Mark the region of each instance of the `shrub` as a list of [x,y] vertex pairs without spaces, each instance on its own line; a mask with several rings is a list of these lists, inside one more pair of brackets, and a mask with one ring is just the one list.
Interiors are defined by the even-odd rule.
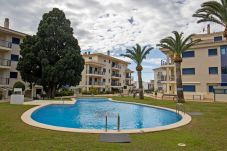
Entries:
[[98,93],[98,92],[97,88],[91,87],[89,91],[90,91],[91,94],[97,95]]
[[56,93],[56,96],[70,96],[74,95],[74,92],[71,90],[64,88],[62,89]]
[[85,90],[81,92],[83,93],[81,94],[86,95],[90,95],[91,93],[89,91]]
[[15,83],[13,87],[14,88],[22,88],[22,91],[26,90],[25,89],[25,85],[21,82],[19,81]]

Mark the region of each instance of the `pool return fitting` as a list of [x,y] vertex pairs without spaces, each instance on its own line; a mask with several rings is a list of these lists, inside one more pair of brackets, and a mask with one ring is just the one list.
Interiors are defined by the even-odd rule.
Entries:
[[[120,114],[118,112],[117,121],[117,130],[120,131]],[[106,114],[105,119],[105,130],[107,133],[108,127],[108,118]]]

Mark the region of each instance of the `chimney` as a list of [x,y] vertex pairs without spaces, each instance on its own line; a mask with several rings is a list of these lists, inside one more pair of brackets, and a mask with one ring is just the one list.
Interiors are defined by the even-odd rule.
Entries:
[[5,28],[9,28],[9,18],[5,18],[4,25]]
[[211,33],[210,24],[208,24],[207,27],[207,34],[210,34]]
[[108,49],[107,54],[109,57],[110,55],[110,51]]

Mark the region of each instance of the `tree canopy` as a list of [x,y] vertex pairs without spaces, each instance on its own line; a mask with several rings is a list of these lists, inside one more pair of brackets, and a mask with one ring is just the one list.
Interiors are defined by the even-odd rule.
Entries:
[[55,91],[65,85],[73,86],[78,85],[81,79],[81,73],[84,67],[84,61],[80,53],[80,47],[77,40],[73,35],[73,30],[70,26],[70,22],[65,16],[64,12],[58,9],[59,8],[55,8],[51,11],[43,15],[42,19],[39,24],[38,31],[36,35],[26,37],[21,45],[21,57],[18,63],[17,69],[21,72],[21,75],[23,80],[32,84],[37,84],[42,85],[44,89],[49,97],[55,97]]

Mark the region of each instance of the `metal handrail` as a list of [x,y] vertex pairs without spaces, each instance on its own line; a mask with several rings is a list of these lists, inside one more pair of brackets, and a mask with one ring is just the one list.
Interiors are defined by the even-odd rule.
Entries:
[[8,48],[12,48],[12,42],[1,40],[0,41],[0,46]]
[[112,74],[113,77],[121,77],[121,74]]
[[0,58],[0,65],[3,66],[11,66],[11,60],[7,59]]
[[105,72],[97,71],[89,71],[88,74],[92,74],[101,75],[105,75]]
[[3,85],[9,85],[10,78],[0,77],[0,84]]
[[180,111],[184,113],[185,115],[185,108],[184,104],[180,103],[177,103],[176,106],[176,112],[178,115]]

